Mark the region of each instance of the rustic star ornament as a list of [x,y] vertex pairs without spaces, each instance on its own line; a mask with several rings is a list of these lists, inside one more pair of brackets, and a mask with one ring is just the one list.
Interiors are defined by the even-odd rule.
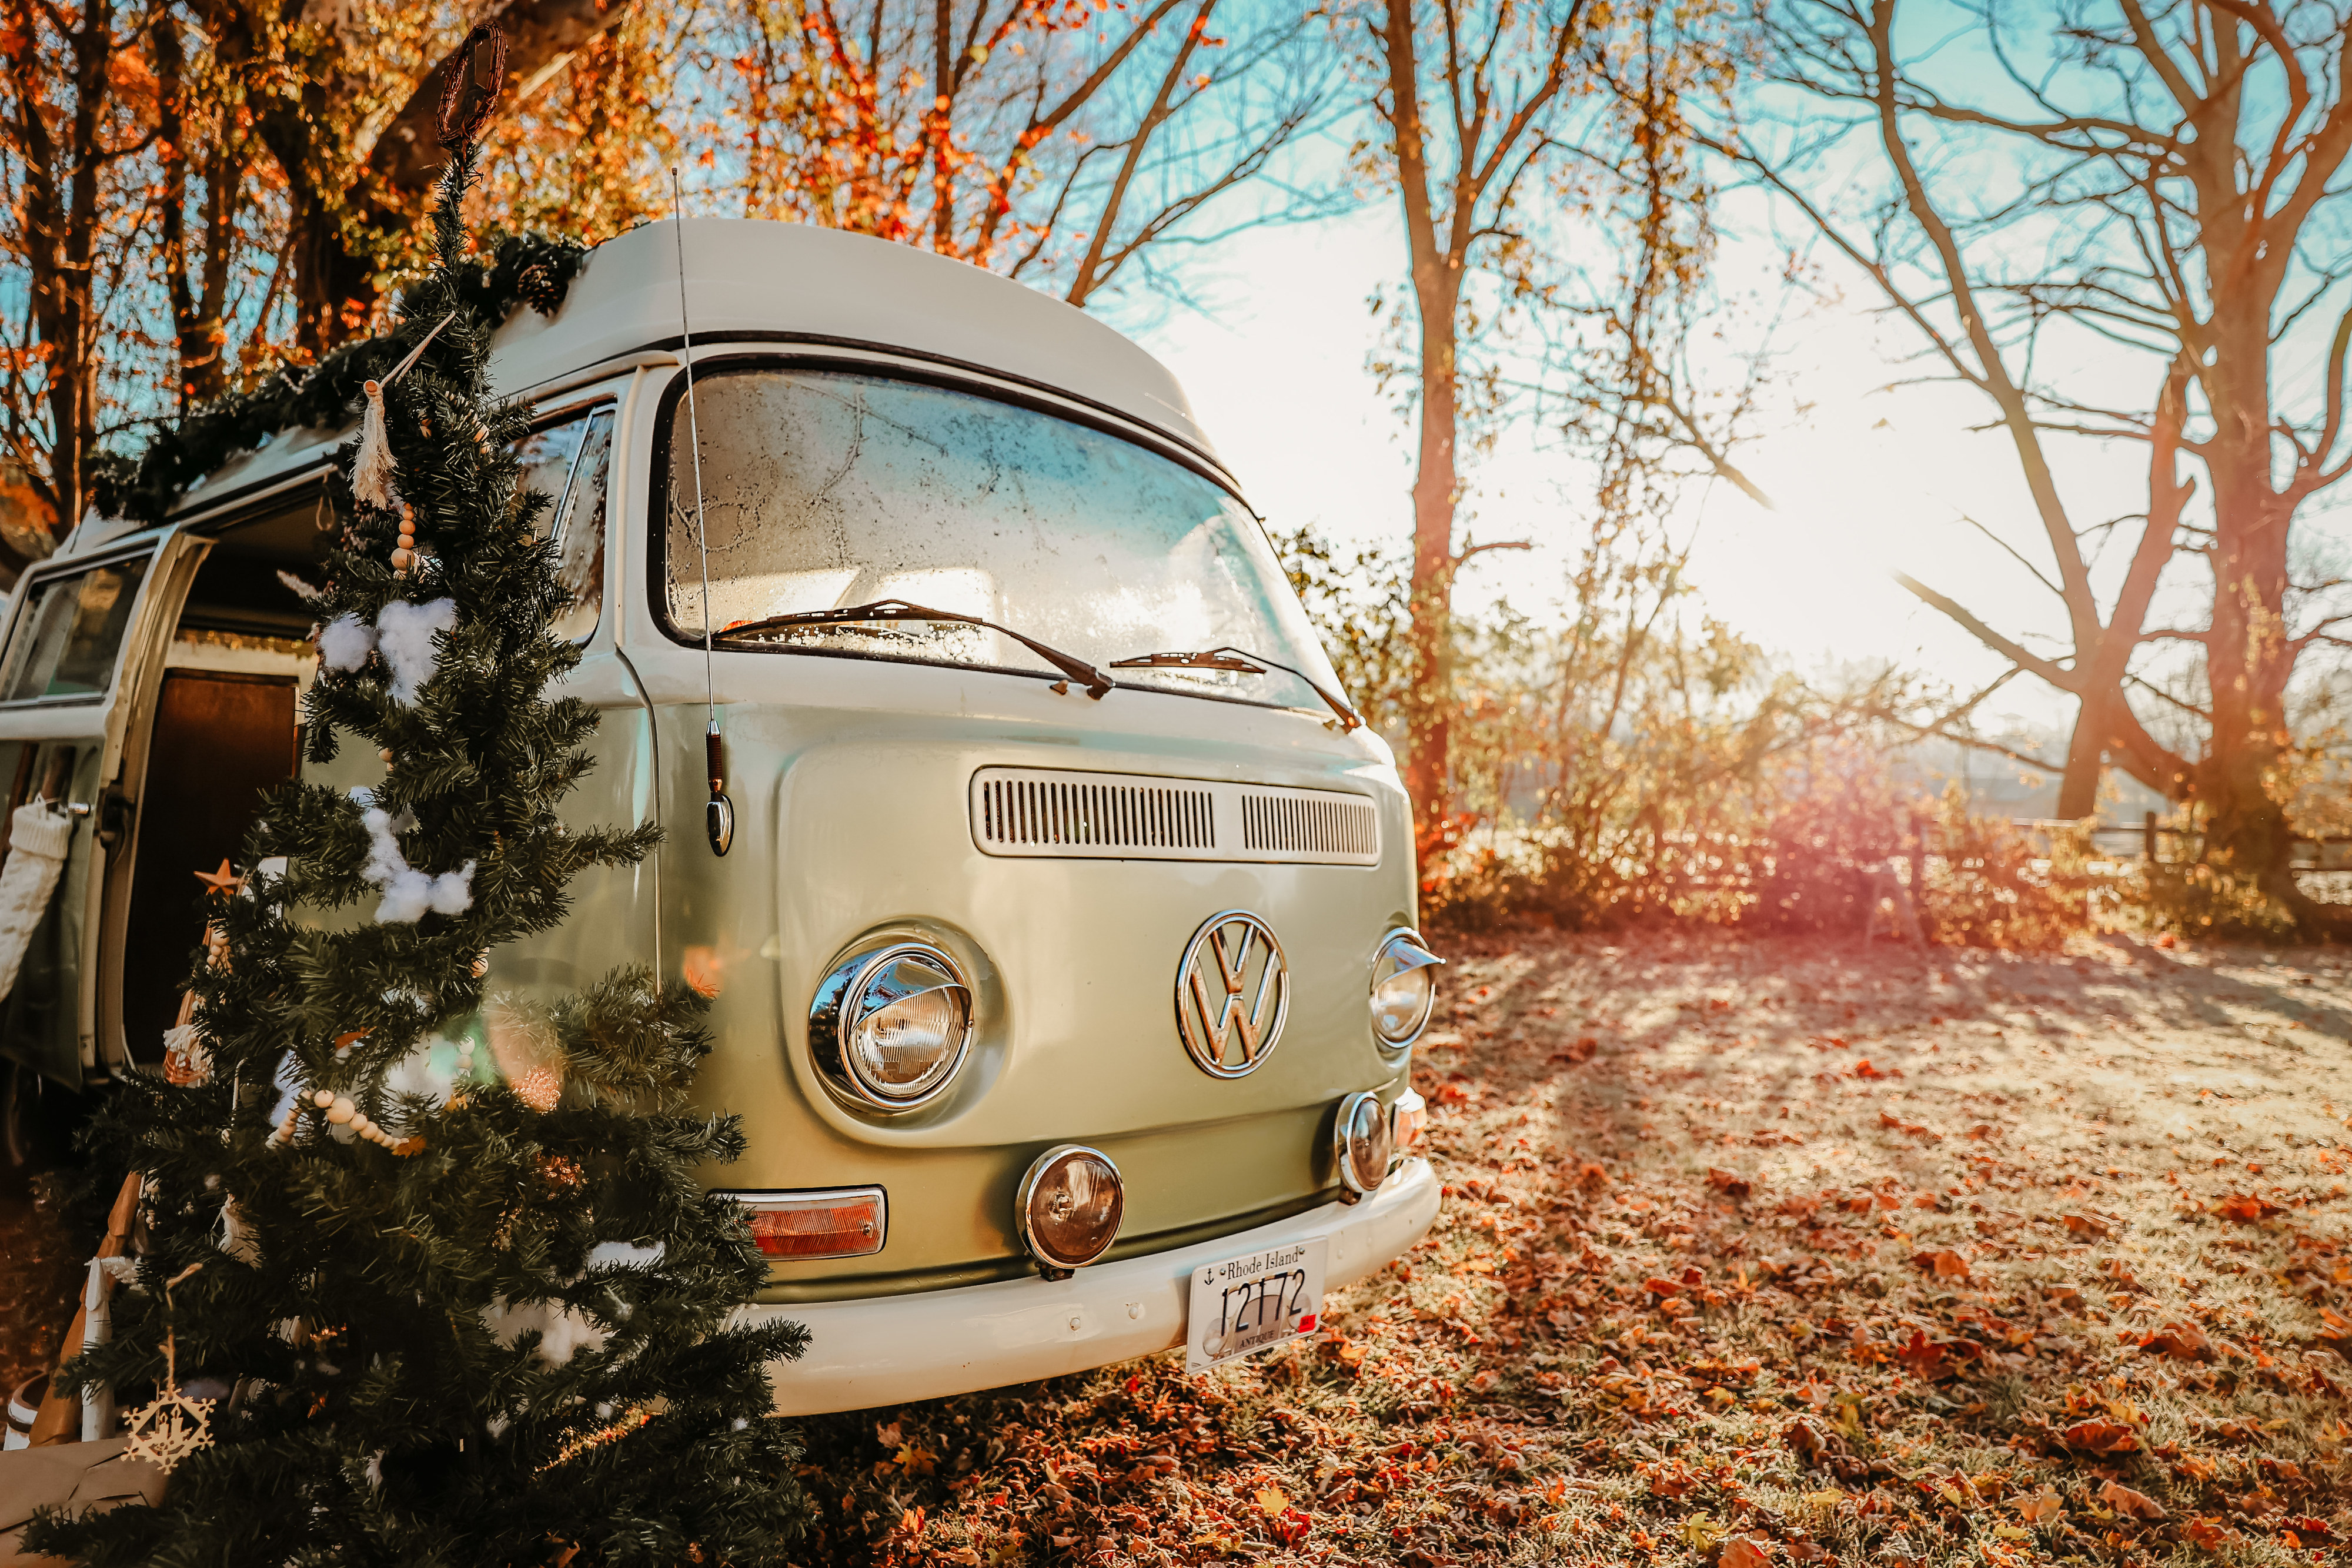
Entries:
[[233,894],[242,888],[244,879],[234,873],[230,862],[225,858],[215,873],[209,873],[199,872],[192,873],[214,894]]

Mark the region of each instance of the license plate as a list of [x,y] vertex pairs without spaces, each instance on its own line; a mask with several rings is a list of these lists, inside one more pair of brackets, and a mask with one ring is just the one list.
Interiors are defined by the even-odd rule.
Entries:
[[1193,1270],[1191,1279],[1187,1339],[1187,1372],[1200,1372],[1318,1331],[1328,1258],[1328,1238],[1310,1241],[1271,1249]]

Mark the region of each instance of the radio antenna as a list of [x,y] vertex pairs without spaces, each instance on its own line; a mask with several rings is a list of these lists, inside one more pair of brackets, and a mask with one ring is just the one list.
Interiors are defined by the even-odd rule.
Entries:
[[715,854],[723,857],[730,848],[734,820],[731,801],[725,792],[724,739],[716,710],[709,580],[704,505],[684,242],[682,194],[678,168],[672,166],[674,224],[676,232],[685,391],[688,417],[695,502],[695,534],[699,561],[707,712],[706,753],[709,796],[706,810],[706,834]]

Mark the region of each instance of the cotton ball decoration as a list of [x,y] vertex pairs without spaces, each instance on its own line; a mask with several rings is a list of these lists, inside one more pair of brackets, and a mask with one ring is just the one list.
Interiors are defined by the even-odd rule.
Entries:
[[409,867],[397,841],[395,820],[379,806],[365,805],[362,821],[371,839],[371,856],[362,870],[362,878],[383,891],[374,919],[383,924],[414,924],[429,911],[455,916],[471,906],[471,880],[478,862],[470,860],[457,871],[435,874]]
[[322,626],[319,635],[320,663],[331,671],[348,673],[360,669],[377,647],[376,631],[356,615],[347,613],[334,618]]
[[444,597],[420,605],[396,600],[384,605],[377,617],[376,646],[392,671],[391,696],[403,706],[413,706],[423,684],[431,678],[437,663],[433,644],[436,634],[454,631],[457,615],[455,600]]
[[445,1104],[455,1089],[455,1065],[467,1054],[444,1038],[431,1036],[386,1070],[381,1083],[386,1095],[420,1098]]
[[482,1321],[502,1344],[511,1347],[525,1332],[535,1332],[541,1335],[537,1354],[543,1364],[563,1366],[579,1349],[599,1350],[606,1340],[606,1333],[593,1318],[556,1301],[538,1301],[517,1305],[499,1298],[482,1310]]

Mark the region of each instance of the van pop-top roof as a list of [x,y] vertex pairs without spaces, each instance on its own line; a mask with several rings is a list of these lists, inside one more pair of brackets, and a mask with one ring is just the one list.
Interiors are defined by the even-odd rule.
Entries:
[[[683,223],[687,277],[695,352],[760,340],[887,350],[1035,385],[1127,416],[1214,462],[1215,453],[1173,376],[1141,348],[1084,311],[973,266],[898,243],[805,225],[765,220],[697,218]],[[496,335],[490,374],[495,392],[532,392],[635,351],[677,349],[680,337],[677,222],[665,220],[618,235],[591,250],[554,318],[520,308]],[[316,465],[349,434],[346,429],[294,432],[233,460],[190,488],[173,510],[184,514]]]

